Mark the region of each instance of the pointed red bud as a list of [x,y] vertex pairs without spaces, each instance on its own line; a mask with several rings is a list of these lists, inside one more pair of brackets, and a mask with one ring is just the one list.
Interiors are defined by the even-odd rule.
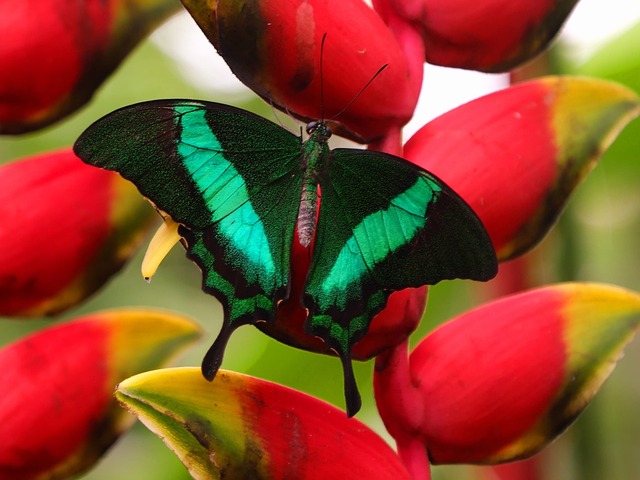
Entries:
[[446,113],[427,124],[406,143],[404,154],[406,158],[439,176],[466,200],[482,220],[490,235],[499,258],[503,260],[517,256],[535,246],[554,223],[572,191],[591,170],[622,128],[640,112],[640,101],[634,92],[615,83],[576,77],[548,77],[516,85],[475,100]]
[[100,85],[139,41],[162,21],[179,9],[179,3],[169,0],[106,0],[102,1],[25,0],[18,2],[0,2],[0,31],[2,35],[0,48],[0,134],[16,134],[31,131],[53,123],[84,105]]
[[375,388],[379,411],[387,427],[398,443],[399,452],[405,459],[418,441],[424,446],[421,455],[427,455],[432,463],[493,463],[509,461],[528,456],[543,448],[570,424],[589,403],[611,371],[623,348],[640,327],[640,295],[613,286],[575,283],[546,287],[507,297],[470,311],[446,323],[427,336],[406,359],[399,351],[378,361],[376,367]]
[[[336,133],[367,143],[385,135],[390,131],[398,131],[412,116],[422,83],[422,68],[410,67],[395,37],[374,11],[361,0],[309,0],[302,2],[287,2],[260,0],[238,1],[181,0],[210,41],[242,82],[271,104],[303,120],[330,119],[349,105],[335,120],[341,126],[334,129]],[[386,69],[358,96],[363,88],[385,64]],[[326,35],[323,52],[321,39]]]
[[45,329],[0,349],[0,416],[2,431],[0,438],[0,479],[29,480],[70,478],[90,468],[123,431],[130,427],[133,419],[120,408],[113,397],[114,388],[118,382],[134,374],[166,364],[179,351],[199,336],[198,326],[184,317],[159,311],[120,309],[92,314],[77,320]]
[[119,270],[141,242],[155,215],[133,186],[115,173],[90,167],[79,160],[69,149],[20,160],[0,167],[0,241],[4,246],[0,252],[0,316],[37,316],[54,314],[75,305],[100,288],[112,274]]
[[421,27],[427,62],[438,65],[490,72],[508,71],[534,57],[547,47],[571,12],[578,0],[538,0],[534,2],[515,2],[508,0],[378,0],[374,3],[390,4],[404,20]]
[[262,380],[231,372],[220,371],[212,384],[203,379],[198,368],[173,368],[144,373],[120,382],[115,397],[151,430],[158,435],[181,460],[193,478],[202,480],[263,478],[277,479],[323,480],[329,478],[364,478],[374,480],[409,480],[409,475],[397,456],[384,440],[355,418],[347,418],[341,410],[300,392]]

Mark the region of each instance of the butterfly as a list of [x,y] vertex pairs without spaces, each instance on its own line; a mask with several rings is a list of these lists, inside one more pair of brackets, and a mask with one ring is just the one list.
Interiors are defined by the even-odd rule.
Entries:
[[226,343],[234,330],[241,325],[274,320],[278,303],[288,298],[290,289],[290,257],[295,234],[303,246],[313,246],[302,302],[308,313],[304,329],[310,334],[319,337],[341,357],[348,416],[353,416],[362,405],[351,366],[351,348],[365,335],[373,317],[383,309],[391,292],[457,278],[488,280],[498,272],[495,252],[484,226],[466,202],[436,176],[401,158],[376,151],[341,148],[331,150],[327,144],[332,132],[323,120],[307,124],[307,140],[253,113],[227,105],[193,100],[157,100],[128,106],[111,113],[94,123],[78,138],[73,150],[86,163],[120,173],[160,210],[177,222],[189,256],[202,270],[204,291],[216,296],[224,308],[223,328],[202,362],[203,375],[211,381],[220,367]]

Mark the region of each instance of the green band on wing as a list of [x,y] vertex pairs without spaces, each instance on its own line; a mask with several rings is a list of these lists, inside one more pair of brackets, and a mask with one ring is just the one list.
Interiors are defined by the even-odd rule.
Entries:
[[436,184],[430,184],[428,189],[424,189],[424,180],[420,177],[415,184],[394,198],[387,209],[374,212],[363,219],[354,229],[354,233],[347,241],[341,250],[336,261],[322,286],[325,296],[321,297],[329,300],[329,304],[320,306],[324,309],[332,305],[345,308],[347,298],[339,293],[348,289],[350,285],[361,280],[364,274],[396,250],[409,242],[424,226],[427,221],[426,213],[428,206],[439,192]]
[[263,226],[250,201],[244,181],[232,164],[224,158],[224,149],[206,121],[204,110],[195,110],[188,106],[178,106],[175,110],[181,114],[180,118],[182,137],[178,147],[178,152],[182,158],[183,164],[200,191],[208,208],[212,213],[212,222],[217,222],[217,228],[239,252],[243,254],[255,265],[254,280],[260,280],[259,270],[265,271],[268,278],[272,276],[275,269],[269,243]]

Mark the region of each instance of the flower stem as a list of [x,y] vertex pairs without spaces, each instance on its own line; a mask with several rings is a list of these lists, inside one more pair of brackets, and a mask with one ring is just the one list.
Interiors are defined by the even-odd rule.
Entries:
[[399,456],[413,479],[418,480],[430,480],[431,478],[430,466],[424,446],[419,438],[414,437],[406,442],[398,442],[397,447]]
[[398,453],[410,474],[416,479],[430,479],[430,467],[427,453],[421,436],[417,433],[422,422],[423,407],[421,399],[411,375],[408,351],[410,347],[406,338],[402,343],[381,353],[376,359],[374,384],[376,400],[381,417],[387,429],[396,441]]

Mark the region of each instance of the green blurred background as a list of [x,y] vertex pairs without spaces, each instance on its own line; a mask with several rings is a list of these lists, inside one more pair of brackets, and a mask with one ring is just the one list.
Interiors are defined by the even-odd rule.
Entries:
[[[607,282],[640,291],[640,120],[627,127],[584,184],[579,188],[559,222],[544,242],[529,255],[532,272],[531,285],[567,280]],[[590,406],[572,427],[541,455],[549,479],[594,479],[621,480],[640,478],[640,415],[640,379],[636,369],[640,362],[640,342],[636,341],[626,349],[626,355]],[[157,98],[199,98],[229,103],[229,94],[198,88],[179,73],[181,68],[152,41],[145,41],[125,62],[100,90],[90,105],[71,118],[43,131],[19,137],[0,138],[0,163],[67,146],[93,121],[116,108],[139,101]],[[161,307],[186,313],[201,322],[207,333],[202,342],[182,357],[180,364],[197,365],[220,327],[221,310],[217,300],[201,293],[199,270],[185,258],[182,248],[176,247],[148,286],[139,273],[142,251],[104,288],[86,303],[55,320],[59,322],[83,313],[117,306],[142,305]],[[290,386],[327,400],[343,408],[342,371],[338,360],[293,349],[273,341],[252,327],[243,327],[234,334],[227,349],[224,368],[243,372]],[[90,480],[121,479],[151,479],[162,480],[190,478],[180,463],[156,437],[139,424],[114,446],[99,465],[83,477]],[[583,74],[616,80],[640,92],[640,29],[639,25],[600,47],[583,62],[578,63],[569,47],[560,41],[547,57],[554,72]],[[480,301],[487,293],[482,287],[463,282],[447,282],[431,289],[427,314],[419,330],[412,337],[414,344],[436,325]],[[377,414],[371,391],[373,362],[355,364],[364,407],[357,417],[388,438]],[[51,320],[16,321],[0,319],[0,342],[4,344],[50,324]],[[436,467],[434,477],[440,479],[462,479],[481,478],[478,469],[466,467]],[[272,118],[273,114],[269,106],[248,92],[235,96],[235,104]]]

